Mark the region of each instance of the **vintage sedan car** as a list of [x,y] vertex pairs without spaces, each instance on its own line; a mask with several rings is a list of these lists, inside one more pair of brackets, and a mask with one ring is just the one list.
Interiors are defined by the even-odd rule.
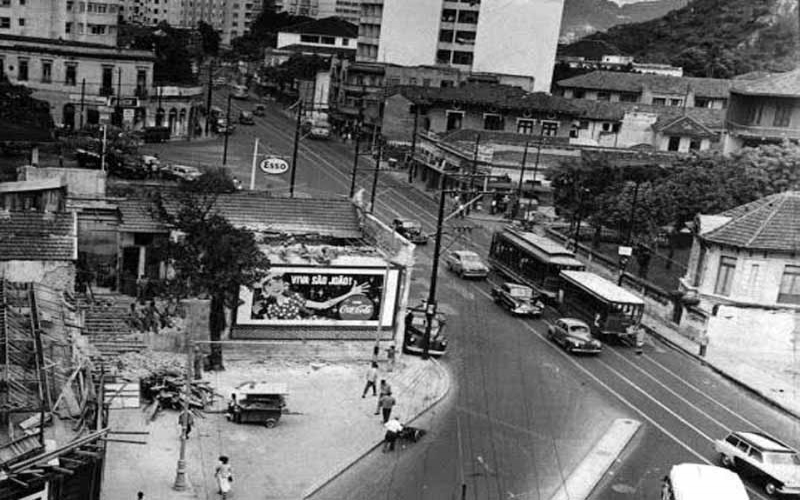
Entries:
[[527,286],[509,282],[506,282],[498,286],[493,287],[492,292],[492,296],[495,302],[506,308],[513,314],[521,316],[540,317],[544,309],[544,305],[535,297],[534,292],[531,288]]
[[266,114],[266,106],[262,104],[257,104],[252,111],[253,115],[258,116],[265,116]]
[[239,115],[239,123],[248,125],[252,125],[255,123],[254,120],[254,116],[252,112],[246,111],[241,111]]
[[569,318],[561,318],[548,328],[548,337],[552,340],[560,345],[567,351],[571,353],[584,353],[599,354],[602,350],[602,343],[592,336],[590,327],[584,322],[577,319]]
[[482,261],[476,253],[471,251],[462,250],[451,252],[446,258],[446,265],[449,270],[456,273],[462,278],[475,278],[486,279],[489,273],[489,268]]
[[[420,307],[408,308],[405,318],[405,335],[402,349],[404,353],[416,354],[420,355],[424,353],[424,339],[428,321],[427,315],[425,309]],[[447,347],[447,338],[443,335],[443,331],[446,320],[444,314],[440,313],[436,313],[431,324],[430,340],[428,346],[428,352],[431,357],[438,357],[444,355]]]
[[788,495],[800,495],[800,456],[798,452],[778,440],[760,432],[748,431],[746,432],[732,432],[723,439],[716,440],[714,444],[715,450],[719,453],[722,464],[733,469],[741,475],[754,480],[762,484],[767,495],[783,494]]
[[422,230],[421,224],[417,221],[406,219],[393,219],[393,227],[396,232],[415,244],[424,245],[428,243],[428,237]]
[[748,496],[744,485],[739,477],[730,471],[723,468],[710,465],[689,463],[674,465],[663,480],[661,490],[661,500],[748,500]]
[[202,176],[203,172],[198,168],[193,166],[174,164],[170,164],[162,167],[161,171],[163,175],[177,179],[188,181],[193,181]]

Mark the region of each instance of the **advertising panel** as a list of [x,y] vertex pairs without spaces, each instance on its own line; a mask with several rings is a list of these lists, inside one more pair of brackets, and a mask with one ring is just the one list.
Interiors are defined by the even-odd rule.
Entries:
[[237,324],[259,326],[377,327],[380,316],[382,327],[392,327],[397,300],[399,283],[399,270],[381,268],[274,266],[266,278],[251,287],[243,287],[240,291],[240,304],[237,311]]

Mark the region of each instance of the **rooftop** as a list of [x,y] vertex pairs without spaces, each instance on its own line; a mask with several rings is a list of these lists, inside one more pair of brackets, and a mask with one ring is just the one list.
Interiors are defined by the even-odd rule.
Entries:
[[143,60],[155,60],[155,54],[151,51],[122,48],[96,43],[65,40],[14,35],[0,34],[0,45],[24,50],[43,48],[54,53],[78,53],[86,55],[95,55],[100,54],[110,57]]
[[788,191],[762,198],[719,214],[719,216],[728,218],[728,220],[715,228],[702,234],[703,239],[710,242],[751,250],[787,252],[800,252],[800,191]]
[[350,56],[356,52],[356,47],[325,47],[316,45],[304,44],[291,44],[274,50],[277,51],[283,51],[293,53],[309,53],[327,55],[335,55]]
[[612,302],[631,304],[639,304],[643,305],[643,301],[638,297],[629,291],[618,286],[612,282],[602,277],[590,272],[582,271],[561,271],[561,275],[583,288],[599,295]]
[[335,16],[305,22],[285,28],[282,31],[290,33],[296,33],[337,37],[354,38],[358,38],[358,26]]
[[69,212],[59,213],[25,212],[0,212],[0,260],[5,261],[21,260],[26,261],[68,261],[77,259],[77,240],[75,215]]
[[737,93],[753,95],[789,97],[800,98],[800,69],[796,69],[790,72],[770,75],[756,80],[750,80],[736,81],[732,90]]
[[724,127],[725,110],[693,107],[661,106],[656,106],[638,103],[600,101],[585,99],[569,99],[570,103],[581,111],[583,118],[613,121],[620,121],[627,112],[635,112],[651,113],[659,115],[659,120],[667,120],[671,121],[682,116],[688,116],[709,129],[720,130]]
[[640,92],[646,88],[653,92],[663,93],[684,94],[690,89],[697,95],[705,97],[727,98],[733,82],[732,80],[694,77],[677,77],[664,75],[605,71],[595,71],[589,73],[558,81],[557,86],[563,88],[579,88],[626,92]]

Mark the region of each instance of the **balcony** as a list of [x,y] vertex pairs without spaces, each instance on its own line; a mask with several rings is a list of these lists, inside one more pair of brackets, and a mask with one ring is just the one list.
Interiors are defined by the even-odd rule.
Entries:
[[758,139],[800,139],[800,129],[788,127],[772,127],[752,125],[748,125],[737,123],[731,120],[726,120],[726,130],[733,135],[749,138]]

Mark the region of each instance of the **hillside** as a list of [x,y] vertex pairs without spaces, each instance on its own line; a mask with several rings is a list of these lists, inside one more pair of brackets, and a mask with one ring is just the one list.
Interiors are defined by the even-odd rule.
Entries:
[[595,32],[604,30],[623,23],[633,23],[646,21],[660,17],[671,11],[685,6],[689,0],[657,0],[639,1],[621,6],[611,0],[565,0],[561,29],[561,39],[562,43],[568,43]]
[[797,0],[692,0],[689,4],[658,19],[640,23],[616,26],[605,32],[591,35],[585,39],[601,40],[616,46],[624,53],[634,56],[637,61],[667,63],[683,67],[686,75],[726,78],[756,70],[784,71],[795,67],[798,57],[796,40],[798,25]]

